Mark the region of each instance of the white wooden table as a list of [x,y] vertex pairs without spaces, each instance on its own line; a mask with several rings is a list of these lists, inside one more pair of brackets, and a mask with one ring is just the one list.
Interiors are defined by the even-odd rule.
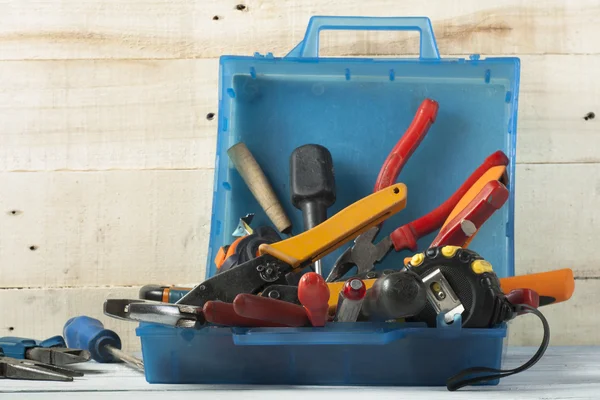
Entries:
[[[178,395],[206,399],[239,399],[282,400],[303,399],[309,396],[328,399],[343,396],[343,400],[374,398],[379,400],[394,399],[431,399],[436,398],[457,399],[597,399],[600,395],[600,347],[551,347],[542,360],[530,370],[502,380],[498,386],[465,388],[455,392],[448,392],[444,387],[428,388],[413,388],[393,387],[377,388],[355,387],[351,388],[317,387],[261,386],[166,385],[152,385],[147,383],[141,373],[122,365],[89,363],[80,367],[87,374],[71,383],[0,380],[0,398],[55,399],[80,398],[90,399],[103,398],[122,398],[143,400],[173,398]],[[535,348],[516,347],[508,349],[505,367],[517,366],[524,362],[535,352]]]

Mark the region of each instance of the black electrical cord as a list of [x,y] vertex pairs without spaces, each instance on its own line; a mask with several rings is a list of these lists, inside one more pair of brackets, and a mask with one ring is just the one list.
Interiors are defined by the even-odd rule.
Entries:
[[[537,309],[528,305],[515,305],[515,313],[523,312],[536,315],[541,321],[543,326],[544,332],[542,342],[538,350],[530,360],[517,368],[509,370],[501,370],[485,367],[477,367],[465,369],[456,375],[447,380],[447,390],[454,391],[463,387],[477,383],[504,378],[526,370],[536,364],[544,354],[548,347],[550,336],[550,330],[548,322],[542,313]],[[491,373],[489,374],[466,379],[465,376],[482,373]]]

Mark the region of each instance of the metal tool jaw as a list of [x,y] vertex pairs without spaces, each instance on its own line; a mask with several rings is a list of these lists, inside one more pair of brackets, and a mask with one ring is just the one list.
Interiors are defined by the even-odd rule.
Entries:
[[356,275],[360,275],[372,271],[375,267],[375,263],[380,262],[390,250],[392,246],[391,240],[388,235],[377,244],[373,243],[380,229],[379,226],[375,226],[356,238],[353,245],[344,251],[336,261],[325,282],[333,282],[342,279],[355,265],[357,269]]
[[199,328],[204,325],[205,321],[201,307],[178,304],[166,303],[148,300],[130,299],[107,299],[104,304],[104,314],[118,319],[159,324],[177,327],[190,328]]
[[66,365],[89,361],[91,358],[91,354],[86,350],[57,347],[48,348],[40,347],[35,347],[27,350],[27,359],[38,361],[50,365]]
[[178,305],[190,305],[202,307],[208,300],[232,303],[236,296],[241,293],[257,294],[266,287],[272,284],[286,284],[285,276],[294,269],[290,265],[270,255],[266,254],[248,261],[233,268],[208,279],[195,287],[177,302]]
[[63,338],[61,336],[57,336],[41,341],[26,338],[6,336],[0,338],[0,348],[6,357],[18,359],[27,359],[53,365],[64,365],[88,361],[91,357],[90,353],[85,350],[73,349],[67,348]]
[[80,377],[84,375],[82,372],[76,371],[70,369],[46,364],[32,360],[22,359],[18,359],[7,357],[0,351],[0,379],[38,380],[51,381],[73,381],[73,377]]

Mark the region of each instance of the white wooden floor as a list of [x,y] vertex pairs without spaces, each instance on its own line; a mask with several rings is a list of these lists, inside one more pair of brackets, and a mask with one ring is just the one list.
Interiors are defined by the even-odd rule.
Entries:
[[[80,398],[90,399],[105,398],[122,398],[143,400],[173,398],[177,396],[192,398],[237,400],[241,399],[280,400],[306,399],[308,395],[320,398],[341,398],[348,400],[371,398],[380,400],[437,399],[543,399],[547,400],[562,399],[598,399],[600,395],[600,347],[555,347],[549,349],[544,358],[530,370],[502,380],[498,386],[486,387],[471,387],[450,393],[444,388],[412,388],[390,387],[382,388],[278,387],[179,385],[153,385],[146,383],[142,374],[123,365],[89,363],[80,368],[88,372],[86,376],[70,383],[52,383],[5,380],[0,382],[1,398],[53,399]],[[508,349],[505,367],[516,367],[528,359],[537,349],[517,347]]]

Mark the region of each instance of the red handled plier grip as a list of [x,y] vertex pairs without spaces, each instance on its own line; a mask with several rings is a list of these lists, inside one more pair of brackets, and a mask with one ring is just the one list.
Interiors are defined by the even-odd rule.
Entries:
[[436,101],[429,99],[425,99],[419,107],[410,125],[404,134],[397,143],[387,157],[380,171],[374,189],[374,193],[395,183],[403,167],[425,137],[430,127],[435,121],[439,107]]
[[[356,238],[353,246],[345,250],[336,261],[334,266],[326,281],[332,282],[340,279],[356,265],[358,275],[367,273],[373,269],[376,263],[382,260],[392,247],[397,251],[408,249],[412,251],[417,251],[417,241],[424,236],[429,234],[442,227],[445,221],[459,202],[474,184],[492,167],[508,164],[508,158],[503,152],[497,151],[488,157],[469,177],[450,198],[428,214],[396,229],[390,234],[377,243],[372,243],[379,232],[380,226],[374,227]],[[439,107],[436,101],[429,99],[425,99],[420,106],[407,130],[394,147],[386,159],[379,173],[374,189],[378,191],[394,184],[404,166],[426,135],[430,127],[435,121]]]
[[417,241],[421,238],[429,234],[442,227],[446,219],[461,199],[479,178],[492,167],[508,164],[508,157],[501,151],[497,151],[486,158],[484,162],[475,170],[451,197],[431,212],[415,220],[396,229],[389,235],[396,252],[405,249],[413,251],[417,251]]

